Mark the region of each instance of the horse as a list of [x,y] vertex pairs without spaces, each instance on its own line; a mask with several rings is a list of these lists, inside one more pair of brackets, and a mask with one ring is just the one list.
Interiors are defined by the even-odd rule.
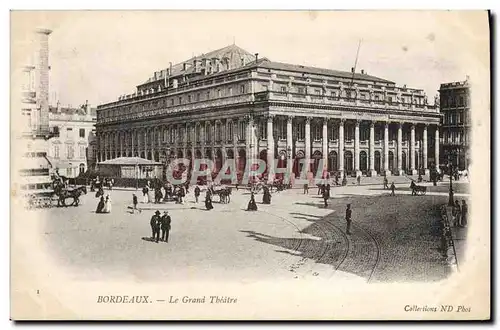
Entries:
[[228,203],[230,202],[231,188],[229,187],[225,187],[221,189],[217,190],[216,190],[212,187],[210,187],[209,190],[212,196],[213,195],[218,195],[219,197],[219,202],[222,203]]
[[73,199],[73,202],[69,205],[74,206],[78,206],[80,201],[79,200],[80,196],[83,194],[87,194],[87,191],[86,186],[81,186],[76,188],[72,190],[68,190],[59,185],[60,186],[57,186],[54,192],[55,194],[58,198],[58,207],[62,206],[66,207],[66,199],[71,198]]

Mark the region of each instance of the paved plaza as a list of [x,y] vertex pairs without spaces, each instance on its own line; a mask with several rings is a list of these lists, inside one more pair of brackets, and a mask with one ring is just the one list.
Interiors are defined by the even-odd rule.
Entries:
[[[443,260],[438,250],[440,242],[439,223],[439,207],[447,202],[447,182],[441,182],[436,188],[427,182],[428,190],[426,196],[412,196],[406,178],[399,178],[395,197],[375,181],[363,180],[359,187],[350,181],[347,187],[333,187],[329,206],[325,208],[316,188],[311,187],[307,196],[298,188],[272,194],[272,205],[261,205],[262,194],[255,195],[259,210],[251,213],[245,210],[250,197],[249,191],[245,189],[233,190],[230,204],[219,204],[215,196],[213,210],[206,211],[201,197],[199,203],[195,203],[191,188],[183,205],[172,202],[160,204],[139,204],[142,212],[133,214],[130,209],[133,192],[142,200],[141,190],[119,188],[104,192],[110,195],[113,207],[111,214],[95,214],[98,198],[91,192],[83,196],[81,206],[28,211],[41,216],[34,235],[43,241],[46,254],[72,277],[82,280],[97,280],[113,278],[132,278],[138,281],[210,280],[251,282],[262,280],[283,278],[301,280],[320,278],[333,280],[354,279],[365,282],[382,282],[405,281],[414,282],[443,280],[453,271]],[[172,218],[172,227],[169,243],[151,241],[150,219],[156,209],[169,211]],[[345,208],[347,203],[352,203],[353,215],[352,235],[346,235]],[[456,183],[455,187],[456,199],[466,199],[467,183]],[[34,219],[21,219],[27,223]]]

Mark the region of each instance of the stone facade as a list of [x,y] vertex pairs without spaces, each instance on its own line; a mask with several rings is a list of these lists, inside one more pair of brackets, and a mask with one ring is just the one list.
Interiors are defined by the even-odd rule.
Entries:
[[96,156],[96,146],[95,131],[96,113],[95,108],[91,108],[87,103],[78,108],[71,108],[61,107],[59,102],[56,107],[51,107],[49,116],[50,120],[50,125],[51,137],[49,141],[49,150],[48,154],[53,166],[57,171],[59,175],[73,178],[85,172],[90,168],[94,168]]
[[468,79],[464,81],[454,82],[441,84],[440,89],[440,106],[442,114],[441,145],[442,153],[440,163],[446,164],[450,161],[461,170],[467,169],[470,163],[470,152],[469,148],[470,142],[470,129],[471,125],[470,102],[470,92]]
[[[243,169],[247,159],[278,159],[279,167],[285,167],[297,174],[299,170],[299,159],[312,160],[311,169],[359,175],[416,173],[418,169],[425,170],[439,158],[439,133],[440,115],[438,106],[428,104],[427,97],[422,90],[396,86],[393,82],[363,73],[346,72],[273,62],[250,54],[233,45],[214,52],[225,56],[217,59],[195,58],[179,64],[165,72],[172,75],[164,78],[159,74],[138,87],[136,93],[119,97],[119,101],[99,106],[97,112],[98,161],[125,156],[137,156],[167,163],[173,158],[212,158],[218,168],[226,158],[236,158],[239,169]],[[228,61],[223,58],[232,58],[232,66],[217,66]],[[175,69],[185,66],[197,69],[187,72]],[[324,168],[318,169],[319,159],[323,159]],[[242,62],[233,60],[239,56]]]

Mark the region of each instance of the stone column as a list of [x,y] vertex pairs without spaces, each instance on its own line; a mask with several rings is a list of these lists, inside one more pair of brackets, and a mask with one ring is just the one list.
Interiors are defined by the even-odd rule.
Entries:
[[131,137],[130,142],[131,140],[131,144],[130,148],[131,146],[132,157],[135,157],[134,150],[134,130],[132,130],[130,131]]
[[385,122],[384,125],[384,172],[386,176],[388,176],[392,174],[389,170],[389,123]]
[[311,148],[311,140],[310,125],[311,117],[307,117],[306,119],[305,126],[305,163],[307,167],[307,174],[310,170]]
[[410,135],[410,161],[411,159],[410,165],[411,175],[417,175],[417,171],[415,168],[415,124],[411,124],[410,130],[411,128]]
[[375,123],[371,121],[370,125],[369,146],[369,172],[370,176],[376,176],[377,174],[374,167],[375,163]]
[[246,125],[247,123],[246,130],[246,139],[245,139],[247,154],[247,162],[250,161],[251,163],[254,159],[253,150],[254,146],[253,131],[253,117],[249,115],[246,119]]
[[423,166],[425,173],[425,175],[429,175],[428,162],[428,141],[427,136],[428,124],[425,124],[423,130],[423,151]]
[[328,119],[324,117],[323,122],[322,140],[322,144],[323,164],[323,172],[327,171],[328,169]]
[[439,156],[440,158],[439,149],[440,143],[439,132],[439,128],[436,124],[435,137],[435,166],[438,167],[439,167]]
[[345,119],[341,119],[339,125],[338,149],[338,171],[339,169],[341,179],[343,178],[344,174],[344,129]]
[[148,129],[144,129],[143,135],[144,139],[144,158],[147,159],[147,150],[148,152],[147,147],[147,139]]
[[293,161],[293,143],[292,130],[293,116],[288,116],[287,121],[287,172],[291,174],[292,173]]
[[402,175],[404,174],[402,168],[402,123],[398,123],[397,144],[397,167],[398,175]]
[[274,146],[273,127],[273,123],[274,115],[270,114],[267,119],[268,119],[267,124],[267,144],[268,148],[267,153],[267,161],[268,179],[268,183],[272,183],[274,179]]
[[355,166],[356,176],[360,176],[361,175],[360,166],[360,149],[359,144],[360,136],[359,131],[360,121],[356,119],[355,126],[355,134],[354,139],[355,137],[354,144],[354,152]]

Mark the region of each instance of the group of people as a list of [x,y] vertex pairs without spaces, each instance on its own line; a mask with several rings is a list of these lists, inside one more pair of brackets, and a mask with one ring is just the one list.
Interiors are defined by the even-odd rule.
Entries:
[[[170,230],[171,230],[171,218],[168,211],[164,211],[163,215],[161,215],[160,211],[156,210],[155,214],[151,218],[150,222],[152,233],[151,239],[158,243],[160,240],[164,242],[168,243]],[[161,238],[160,235],[160,230],[161,232]]]
[[97,206],[96,213],[111,213],[111,208],[112,208],[111,204],[111,200],[108,194],[106,197],[105,197],[101,195],[100,198],[100,200]]

